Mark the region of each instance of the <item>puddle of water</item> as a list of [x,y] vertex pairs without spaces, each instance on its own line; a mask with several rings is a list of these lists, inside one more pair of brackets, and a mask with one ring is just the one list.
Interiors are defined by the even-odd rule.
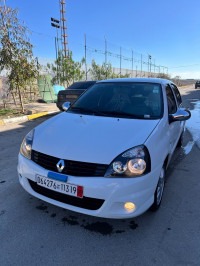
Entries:
[[189,154],[193,147],[195,143],[194,141],[189,141],[186,146],[182,147],[184,151],[185,155]]
[[[194,142],[196,142],[196,143],[200,149],[200,101],[196,101],[198,102],[191,102],[194,104],[194,108],[195,109],[191,110],[191,117],[190,119],[186,121],[186,127],[191,134]],[[185,151],[185,148],[187,153],[188,151],[188,154],[191,150],[194,143],[192,145],[192,142],[190,142],[185,146],[187,147],[183,147]],[[189,150],[190,148],[190,151]]]

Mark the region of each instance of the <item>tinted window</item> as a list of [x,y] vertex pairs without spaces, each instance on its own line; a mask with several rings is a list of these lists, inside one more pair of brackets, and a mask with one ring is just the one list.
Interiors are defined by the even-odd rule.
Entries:
[[175,98],[173,93],[172,90],[168,84],[166,87],[166,93],[168,106],[168,110],[169,114],[173,114],[176,113],[177,109]]
[[178,106],[180,106],[182,102],[182,99],[179,91],[177,87],[173,84],[171,84],[172,89],[173,89],[177,100]]
[[150,83],[143,83],[121,82],[104,82],[102,83],[97,83],[85,92],[73,105],[69,110],[71,112],[75,112],[82,113],[87,109],[86,113],[89,112],[93,113],[95,115],[103,115],[120,117],[130,117],[137,116],[144,119],[156,119],[161,117],[163,113],[163,109],[162,90],[160,84]]

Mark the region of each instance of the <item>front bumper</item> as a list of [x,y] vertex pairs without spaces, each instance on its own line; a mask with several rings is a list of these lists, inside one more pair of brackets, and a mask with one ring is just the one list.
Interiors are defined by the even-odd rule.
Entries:
[[[91,210],[84,208],[73,206],[54,199],[40,194],[34,191],[31,186],[29,180],[36,182],[35,177],[38,174],[47,177],[48,170],[45,169],[36,164],[32,161],[19,154],[18,159],[18,174],[20,183],[25,190],[32,195],[40,199],[60,207],[84,214],[100,217],[109,218],[117,218],[119,219],[136,217],[146,211],[152,204],[154,200],[154,193],[158,180],[161,166],[156,168],[155,170],[148,174],[138,178],[116,178],[94,177],[80,177],[68,176],[68,183],[79,185],[84,187],[84,196],[88,198],[97,199],[103,199],[104,201],[103,205],[98,210]],[[137,208],[132,212],[128,212],[124,207],[125,202],[133,202]]]

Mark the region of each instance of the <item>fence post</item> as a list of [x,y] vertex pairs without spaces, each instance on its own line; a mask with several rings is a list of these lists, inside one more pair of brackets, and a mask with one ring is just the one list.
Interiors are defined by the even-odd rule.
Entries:
[[133,49],[131,49],[132,53],[132,73],[131,77],[133,78]]

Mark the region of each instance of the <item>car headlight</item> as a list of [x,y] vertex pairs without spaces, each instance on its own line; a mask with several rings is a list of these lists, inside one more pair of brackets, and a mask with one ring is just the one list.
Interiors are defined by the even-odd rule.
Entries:
[[120,177],[135,177],[140,176],[149,172],[150,172],[151,168],[150,156],[148,151],[146,147],[144,145],[140,145],[140,146],[135,147],[128,150],[121,154],[112,161],[106,172],[105,177],[113,177],[111,176]]
[[20,153],[28,159],[31,159],[32,144],[33,142],[34,133],[34,129],[30,131],[26,136],[23,141],[21,145],[20,152]]

